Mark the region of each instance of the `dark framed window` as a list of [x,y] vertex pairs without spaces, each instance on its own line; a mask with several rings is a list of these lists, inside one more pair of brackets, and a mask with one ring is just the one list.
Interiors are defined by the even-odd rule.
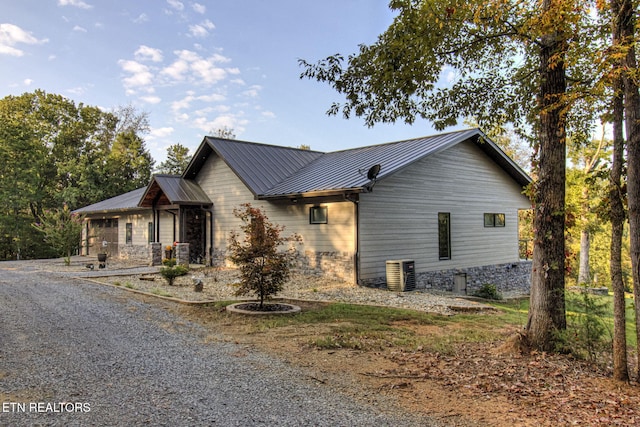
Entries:
[[328,224],[328,207],[324,206],[314,206],[310,208],[310,214],[309,216],[310,220],[310,224]]
[[154,223],[152,222],[148,222],[148,243],[152,243],[155,241],[154,236]]
[[132,223],[126,223],[126,234],[125,238],[126,244],[132,244]]
[[451,244],[450,221],[450,213],[438,213],[438,229],[439,251],[439,260],[446,260],[451,259]]
[[484,227],[505,227],[505,214],[501,213],[484,213]]

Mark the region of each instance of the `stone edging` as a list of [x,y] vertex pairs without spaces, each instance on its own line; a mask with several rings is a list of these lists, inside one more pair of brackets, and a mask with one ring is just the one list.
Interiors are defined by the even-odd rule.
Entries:
[[242,302],[236,303],[226,306],[226,310],[230,312],[248,315],[268,315],[273,314],[277,315],[288,314],[292,314],[300,312],[302,310],[299,306],[291,304],[278,302],[278,304],[287,306],[292,308],[290,310],[284,311],[265,311],[245,310],[237,307],[240,305],[248,303],[246,302]]

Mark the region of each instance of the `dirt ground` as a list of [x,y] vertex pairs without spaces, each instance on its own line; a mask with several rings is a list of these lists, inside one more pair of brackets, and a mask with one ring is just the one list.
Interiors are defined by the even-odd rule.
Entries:
[[[504,331],[504,341],[491,343],[467,343],[458,346],[454,354],[431,353],[421,350],[408,352],[391,349],[379,351],[332,350],[320,349],[310,344],[314,338],[328,331],[329,325],[266,328],[257,332],[252,328],[250,320],[206,308],[181,306],[177,308],[184,316],[222,332],[228,340],[244,345],[257,347],[303,369],[312,379],[344,393],[369,402],[376,402],[380,395],[386,396],[408,411],[422,412],[438,419],[446,426],[583,426],[640,425],[640,388],[636,383],[620,384],[610,379],[610,373],[565,356],[534,353],[523,355],[518,346],[517,331]],[[417,334],[443,334],[442,330],[432,325],[402,325],[414,329]],[[314,303],[301,303],[303,309],[312,307]]]

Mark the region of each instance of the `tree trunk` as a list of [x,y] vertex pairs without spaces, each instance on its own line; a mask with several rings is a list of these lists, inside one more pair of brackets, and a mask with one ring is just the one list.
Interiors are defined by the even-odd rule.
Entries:
[[[614,318],[613,351],[613,378],[620,381],[628,381],[629,377],[627,356],[625,292],[622,271],[622,243],[625,214],[623,202],[624,195],[622,181],[622,173],[624,158],[623,118],[624,114],[622,79],[618,77],[614,82],[613,117],[612,121],[613,129],[613,160],[610,172],[609,197],[610,201],[610,214],[612,229],[610,251],[610,274],[613,292]],[[611,6],[613,17],[613,44],[620,44],[620,22],[616,18],[620,10],[620,0],[611,0]]]
[[588,285],[591,283],[591,279],[589,267],[590,238],[590,233],[586,228],[581,231],[579,265],[578,284],[581,285]]
[[[538,96],[540,112],[538,179],[536,183],[533,199],[534,209],[534,241],[530,304],[527,328],[527,336],[531,347],[547,351],[554,349],[554,331],[566,329],[564,282],[565,276],[565,246],[564,242],[565,218],[566,141],[563,96],[566,90],[566,77],[563,59],[564,41],[561,34],[555,33],[543,37],[540,53],[540,90]],[[544,1],[543,8],[549,9],[548,1]]]
[[[633,42],[635,37],[635,13],[632,0],[623,0],[620,4],[620,24],[621,40],[628,48],[627,54],[623,61],[624,105],[628,163],[627,176],[627,186],[630,235],[630,251],[634,289],[634,297],[636,302],[640,301],[640,121],[640,97],[639,88],[627,71],[637,69],[636,56]],[[640,304],[635,304],[636,316],[637,350],[640,350]],[[640,363],[636,375],[640,380]]]
[[614,325],[613,348],[614,379],[622,381],[629,381],[627,358],[625,290],[622,274],[622,260],[621,256],[623,231],[625,216],[621,181],[624,144],[622,128],[622,97],[617,95],[614,104],[614,118],[613,129],[614,137],[613,146],[614,150],[613,157],[613,162],[610,173],[610,188],[609,192],[610,204],[610,213],[612,229],[610,252],[610,273],[614,297]]

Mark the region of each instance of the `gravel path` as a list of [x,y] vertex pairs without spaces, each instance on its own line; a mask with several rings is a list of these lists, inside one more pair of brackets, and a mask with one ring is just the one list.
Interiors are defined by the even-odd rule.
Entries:
[[118,289],[70,279],[51,273],[44,273],[29,263],[0,261],[0,426],[133,426],[144,425],[167,426],[307,426],[388,426],[436,425],[430,420],[367,405],[339,394],[279,360],[246,347],[223,342],[217,332],[193,324],[165,309],[167,302],[134,298]]

